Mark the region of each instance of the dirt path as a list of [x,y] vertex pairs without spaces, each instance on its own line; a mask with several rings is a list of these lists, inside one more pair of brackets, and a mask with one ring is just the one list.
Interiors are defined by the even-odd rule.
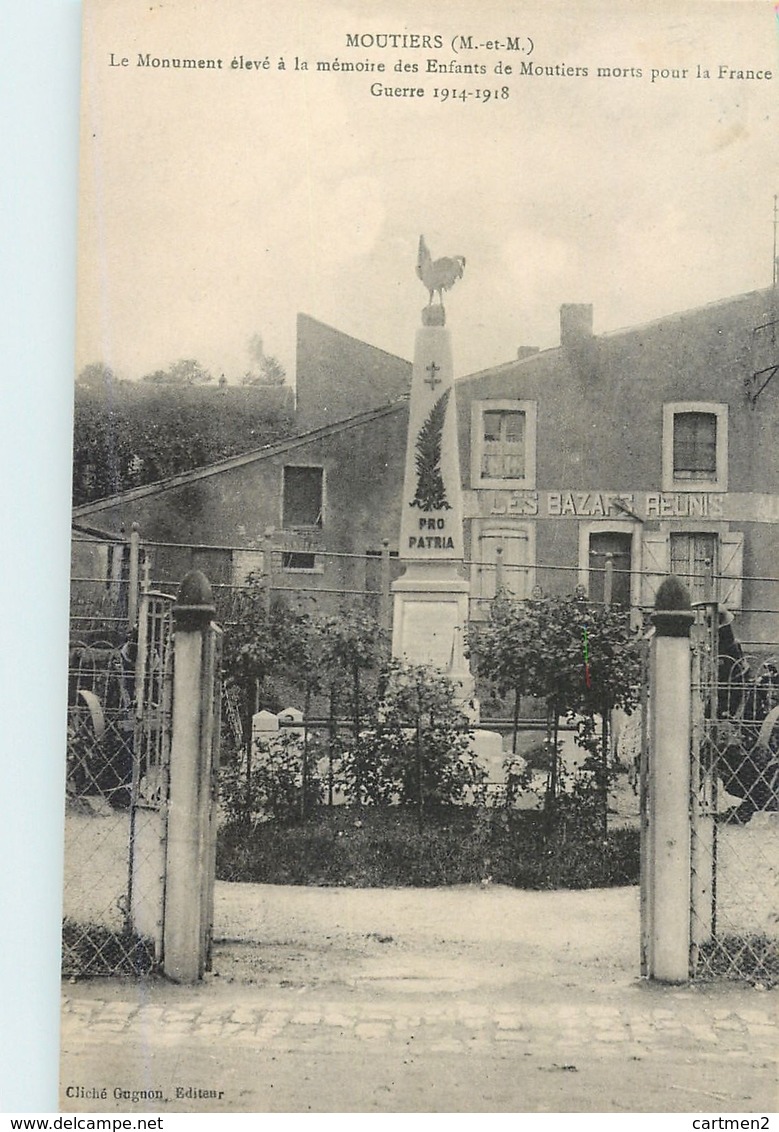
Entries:
[[508,985],[526,984],[528,993],[536,997],[546,981],[573,989],[613,984],[630,985],[639,975],[639,912],[637,888],[574,892],[527,892],[501,886],[424,889],[339,889],[217,884],[215,907],[215,972],[231,981],[273,985],[278,979],[287,985],[372,985],[376,993],[405,984],[408,990],[455,989],[498,993]]

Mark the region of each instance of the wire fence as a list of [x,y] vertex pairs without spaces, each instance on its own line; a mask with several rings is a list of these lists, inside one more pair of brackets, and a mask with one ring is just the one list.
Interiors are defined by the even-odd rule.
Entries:
[[[391,625],[392,583],[402,572],[403,564],[385,538],[381,549],[361,553],[326,550],[316,542],[305,538],[277,544],[277,535],[267,536],[263,546],[188,544],[156,541],[139,543],[139,560],[133,568],[130,542],[126,539],[100,540],[75,533],[73,543],[82,550],[71,577],[71,616],[88,631],[93,621],[98,629],[113,624],[119,629],[127,615],[131,578],[140,579],[147,588],[174,593],[183,576],[191,569],[203,569],[213,587],[219,622],[226,627],[235,622],[242,595],[258,584],[264,588],[268,601],[281,600],[309,611],[330,609],[359,600],[387,628]],[[519,564],[503,560],[503,546],[497,546],[495,559],[436,560],[462,567],[471,578],[470,620],[484,620],[497,592],[519,600],[551,593],[591,592],[587,598],[593,605],[627,604],[637,621],[653,609],[657,588],[669,570],[656,564],[640,569],[626,569],[615,564],[607,553],[603,566],[541,562]],[[749,590],[741,612],[779,618],[779,577],[718,572],[708,559],[696,571],[674,570],[694,594],[709,600],[721,593],[732,596],[735,586]]]
[[743,978],[769,987],[779,981],[779,867],[779,644],[758,656],[749,656],[713,616],[700,627],[694,647],[691,807],[692,839],[691,876],[691,971],[694,976]]
[[83,621],[73,623],[69,655],[62,971],[66,977],[148,971],[158,961],[161,942],[160,909],[140,906],[144,893],[155,887],[144,884],[144,876],[160,876],[164,868],[165,840],[164,819],[166,743],[170,727],[170,599],[154,596],[145,598],[140,620],[139,641],[117,632],[116,618],[108,619],[101,637],[93,620],[87,639],[82,638]]

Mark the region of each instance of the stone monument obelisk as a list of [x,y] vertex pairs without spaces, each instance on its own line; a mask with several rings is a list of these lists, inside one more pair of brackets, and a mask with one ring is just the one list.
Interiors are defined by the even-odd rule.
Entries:
[[464,552],[461,487],[451,343],[442,296],[463,273],[465,262],[462,256],[433,261],[421,237],[417,273],[429,291],[430,301],[422,312],[422,326],[416,331],[400,531],[399,555],[406,572],[394,582],[393,656],[412,664],[428,664],[446,672],[461,688],[464,703],[473,697],[473,681],[465,651],[465,632],[468,621],[469,584],[463,573]]

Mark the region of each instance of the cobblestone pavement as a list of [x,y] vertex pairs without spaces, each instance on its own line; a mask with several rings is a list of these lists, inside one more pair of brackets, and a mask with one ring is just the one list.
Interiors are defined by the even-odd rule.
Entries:
[[434,1004],[399,998],[371,1000],[255,990],[239,999],[209,992],[170,995],[170,988],[151,989],[146,1002],[69,994],[63,1005],[63,1087],[107,1087],[107,1099],[63,1099],[63,1109],[102,1111],[527,1111],[662,1111],[771,1112],[777,1108],[778,1007],[774,994],[747,1006],[754,992],[731,991],[708,1002],[684,989],[661,998],[634,987],[620,990],[621,1003],[494,1004],[467,1000]]
[[776,1058],[779,1040],[779,1015],[775,1004],[765,1008],[724,1006],[706,1010],[674,1007],[626,1008],[604,1005],[566,1005],[499,1008],[468,1002],[419,1008],[394,1001],[379,1006],[371,1002],[318,1001],[304,1006],[277,1001],[261,1006],[235,1002],[178,1001],[174,1007],[151,1001],[145,1004],[66,996],[63,1006],[63,1042],[77,1035],[79,1041],[103,1044],[108,1034],[164,1042],[178,1042],[184,1037],[286,1050],[321,1046],[329,1049],[334,1038],[355,1045],[413,1041],[434,1050],[462,1053],[472,1050],[498,1049],[504,1043],[542,1045],[557,1051],[617,1047],[620,1056],[640,1055],[650,1051],[694,1050],[699,1057],[711,1053],[755,1057]]

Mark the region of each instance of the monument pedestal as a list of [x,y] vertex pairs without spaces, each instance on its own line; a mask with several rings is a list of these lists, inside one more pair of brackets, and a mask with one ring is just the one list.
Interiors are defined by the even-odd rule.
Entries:
[[474,684],[465,652],[465,630],[468,620],[469,583],[460,576],[452,565],[417,561],[408,564],[406,571],[393,585],[394,606],[392,656],[411,664],[425,664],[444,671],[462,690],[461,694],[464,704],[473,699]]

